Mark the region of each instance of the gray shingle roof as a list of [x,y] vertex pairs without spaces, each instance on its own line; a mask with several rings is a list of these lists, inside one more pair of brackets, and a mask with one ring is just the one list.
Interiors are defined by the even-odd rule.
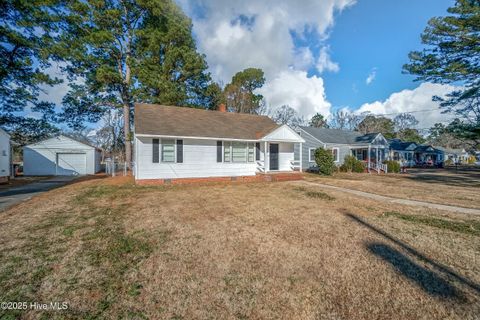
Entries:
[[362,134],[358,132],[336,129],[323,128],[305,127],[299,127],[314,137],[325,143],[350,144],[348,145],[361,144],[368,144],[372,142],[379,133]]
[[258,140],[279,127],[274,121],[267,117],[257,115],[215,111],[185,107],[179,107],[149,104],[135,104],[135,134],[142,134],[160,135],[171,136],[220,138],[235,139]]
[[413,144],[416,146],[417,146],[417,144],[413,142],[405,142],[398,139],[390,139],[388,141],[391,149],[401,151],[406,150],[409,146]]

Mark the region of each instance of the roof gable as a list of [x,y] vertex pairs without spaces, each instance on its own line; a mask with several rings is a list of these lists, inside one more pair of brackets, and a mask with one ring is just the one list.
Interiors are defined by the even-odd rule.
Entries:
[[26,145],[24,146],[29,148],[33,147],[42,146],[51,142],[56,143],[62,143],[67,141],[72,142],[75,144],[81,145],[84,147],[96,149],[96,147],[90,145],[72,138],[63,134],[61,134],[56,136],[39,141],[38,142]]
[[301,142],[305,142],[305,140],[292,129],[288,126],[286,125],[282,125],[273,131],[262,138],[262,141],[282,141]]
[[135,135],[142,135],[172,136],[185,137],[232,139],[258,140],[270,133],[279,127],[274,121],[266,116],[215,111],[194,108],[167,106],[151,104],[135,104]]

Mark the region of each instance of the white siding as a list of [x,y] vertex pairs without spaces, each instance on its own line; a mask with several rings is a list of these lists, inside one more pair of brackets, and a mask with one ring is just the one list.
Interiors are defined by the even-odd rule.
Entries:
[[57,170],[57,153],[85,153],[86,161],[86,174],[95,174],[100,169],[100,157],[96,157],[97,152],[95,148],[73,140],[63,136],[48,139],[32,145],[25,146],[23,150],[24,166],[24,175],[53,175],[60,174],[61,170]]
[[10,176],[10,162],[11,156],[10,154],[11,150],[10,143],[10,139],[8,135],[0,129],[0,177],[6,177]]
[[187,139],[183,139],[183,163],[152,163],[152,138],[146,137],[136,137],[135,142],[137,151],[136,156],[137,174],[136,179],[167,179],[180,178],[203,177],[240,176],[246,176],[255,175],[256,171],[256,163],[218,163],[216,158],[217,146],[215,140]]
[[279,170],[282,171],[291,171],[292,169],[292,165],[291,161],[295,160],[294,159],[294,144],[292,143],[279,143]]

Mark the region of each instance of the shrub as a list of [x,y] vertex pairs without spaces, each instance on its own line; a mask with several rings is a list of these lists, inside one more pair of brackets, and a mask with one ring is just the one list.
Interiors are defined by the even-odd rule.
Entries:
[[363,162],[359,160],[355,157],[351,155],[347,155],[344,160],[344,164],[339,169],[343,172],[354,172],[359,173],[364,172],[365,168]]
[[336,168],[333,157],[331,151],[323,149],[324,148],[317,148],[315,151],[315,160],[317,165],[319,169],[319,172],[325,175],[331,175],[336,169]]
[[392,160],[387,160],[383,162],[383,163],[387,165],[387,169],[389,173],[399,173],[400,171],[400,163],[396,161]]
[[450,166],[453,165],[453,160],[452,159],[448,159],[444,161],[444,163],[446,166]]

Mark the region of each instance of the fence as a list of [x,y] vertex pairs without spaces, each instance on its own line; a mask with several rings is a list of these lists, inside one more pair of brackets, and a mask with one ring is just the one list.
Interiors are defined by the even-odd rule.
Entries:
[[[108,159],[106,160],[105,161],[105,171],[107,175],[116,176],[127,176],[128,174],[128,162],[122,161],[117,161],[109,159]],[[134,168],[134,164],[132,161],[132,169]],[[133,174],[134,170],[132,170]]]

